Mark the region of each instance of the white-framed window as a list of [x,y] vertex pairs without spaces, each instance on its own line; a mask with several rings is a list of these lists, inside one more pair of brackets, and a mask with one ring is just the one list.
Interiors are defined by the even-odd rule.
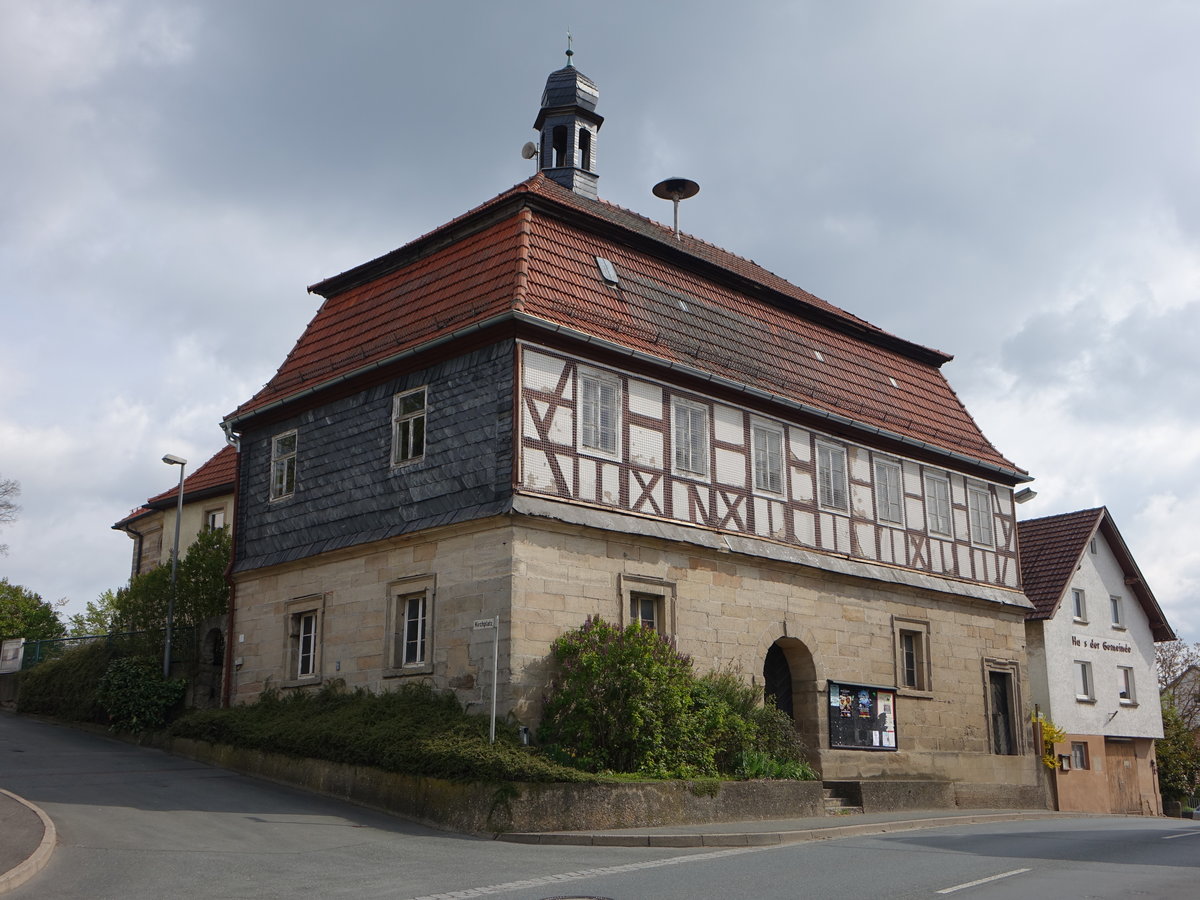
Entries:
[[205,528],[211,530],[223,528],[225,524],[225,509],[222,507],[205,511]]
[[1121,596],[1115,595],[1110,595],[1111,624],[1114,628],[1123,629],[1125,628],[1123,616],[1123,601]]
[[708,417],[707,408],[697,403],[676,398],[672,405],[674,452],[674,467],[677,472],[702,478],[708,475]]
[[1123,666],[1118,668],[1118,683],[1120,703],[1124,705],[1132,705],[1136,704],[1136,697],[1134,675],[1134,670],[1130,667]]
[[277,500],[292,496],[295,490],[297,463],[297,431],[293,430],[272,437],[270,500]]
[[321,680],[321,649],[324,599],[323,595],[311,595],[288,601],[285,605],[286,638],[284,670],[286,674],[285,685],[295,686],[299,684]]
[[434,576],[416,576],[392,583],[389,588],[385,656],[385,675],[391,676],[427,673],[432,670]]
[[845,512],[849,510],[846,459],[845,448],[829,444],[817,443],[817,454],[818,500],[820,507]]
[[875,495],[878,519],[883,522],[894,524],[903,524],[903,502],[902,471],[900,466],[893,462],[882,460],[875,460]]
[[1085,742],[1072,742],[1071,747],[1071,760],[1072,768],[1076,770],[1086,770],[1090,769],[1090,762],[1088,750],[1088,744]]
[[754,484],[757,490],[778,494],[783,492],[783,432],[781,428],[761,423],[755,423],[752,427],[752,441]]
[[1072,608],[1073,618],[1076,622],[1087,623],[1087,608],[1085,591],[1082,589],[1072,589]]
[[1089,542],[1089,549],[1091,554],[1094,555],[1097,553],[1097,539],[1093,536]]
[[898,686],[909,690],[926,692],[931,690],[929,641],[929,625],[927,621],[895,618],[893,622],[895,641],[896,667],[896,682]]
[[926,473],[925,478],[926,513],[927,529],[930,534],[948,537],[952,536],[951,499],[949,479]]
[[623,628],[636,623],[650,629],[671,640],[674,632],[675,584],[658,578],[623,574],[619,576],[619,585]]
[[1074,673],[1076,696],[1077,700],[1091,702],[1095,700],[1094,685],[1091,662],[1076,660],[1074,664]]
[[630,591],[629,622],[657,632],[662,633],[664,599],[661,594],[655,594],[642,591]]
[[392,465],[401,465],[418,461],[423,458],[425,450],[427,403],[427,387],[422,387],[395,394],[393,402],[393,444]]
[[983,487],[968,485],[967,493],[970,533],[972,543],[987,546],[993,546],[992,500],[990,491]]
[[612,457],[618,456],[620,425],[621,390],[619,380],[614,376],[581,369],[578,375],[579,417],[579,439],[580,449]]

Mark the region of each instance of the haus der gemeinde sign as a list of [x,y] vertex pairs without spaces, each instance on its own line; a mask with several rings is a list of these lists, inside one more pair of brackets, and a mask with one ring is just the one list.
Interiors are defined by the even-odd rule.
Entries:
[[1073,636],[1071,638],[1073,648],[1074,647],[1121,653],[1132,653],[1132,645],[1125,643],[1117,643]]

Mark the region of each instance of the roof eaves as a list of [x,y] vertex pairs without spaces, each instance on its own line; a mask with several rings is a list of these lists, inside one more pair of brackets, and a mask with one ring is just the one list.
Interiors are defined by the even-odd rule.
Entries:
[[1125,584],[1134,592],[1149,622],[1155,642],[1176,640],[1177,638],[1134,558],[1106,506],[1098,526],[1123,569]]
[[569,327],[521,312],[514,312],[513,317],[519,322],[571,338],[576,341],[594,346],[614,354],[625,356],[656,367],[680,373],[697,380],[708,382],[796,410],[805,414],[835,423],[840,426],[862,434],[886,439],[902,445],[972,466],[999,476],[1004,480],[1016,484],[1034,480],[1024,470],[1005,468],[983,460],[896,432],[858,421],[836,413],[757,388],[751,385],[684,364],[642,352]]
[[512,320],[514,313],[508,311],[481,321],[472,323],[429,341],[318,382],[293,393],[288,394],[261,406],[242,411],[238,410],[226,416],[220,424],[228,431],[235,431],[247,421],[333,387],[395,364],[407,358],[426,353],[432,349],[466,337]]

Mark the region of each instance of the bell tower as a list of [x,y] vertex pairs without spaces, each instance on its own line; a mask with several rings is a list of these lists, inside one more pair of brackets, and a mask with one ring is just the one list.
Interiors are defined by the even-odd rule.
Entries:
[[597,199],[596,138],[604,118],[594,112],[599,92],[593,81],[573,67],[571,60],[574,51],[567,49],[567,66],[550,74],[541,101],[541,108],[533,127],[540,132],[538,155],[540,170],[549,178],[570,190],[593,199]]

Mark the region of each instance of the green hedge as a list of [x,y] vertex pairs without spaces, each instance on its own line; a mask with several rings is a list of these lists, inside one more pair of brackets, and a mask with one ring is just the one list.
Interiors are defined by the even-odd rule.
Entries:
[[277,692],[266,691],[257,703],[218,710],[197,710],[173,722],[168,733],[177,736],[298,757],[372,766],[391,772],[464,781],[578,782],[595,780],[595,776],[552,762],[533,748],[520,745],[515,726],[498,722],[496,744],[489,744],[489,718],[467,714],[452,693],[439,693],[424,683],[410,683],[379,695],[362,690],[346,692],[339,680],[314,691],[295,691],[281,697]]
[[41,663],[21,673],[17,705],[18,712],[48,715],[74,721],[106,723],[109,718],[97,699],[96,688],[118,651],[106,641],[95,641],[68,650],[58,657]]

